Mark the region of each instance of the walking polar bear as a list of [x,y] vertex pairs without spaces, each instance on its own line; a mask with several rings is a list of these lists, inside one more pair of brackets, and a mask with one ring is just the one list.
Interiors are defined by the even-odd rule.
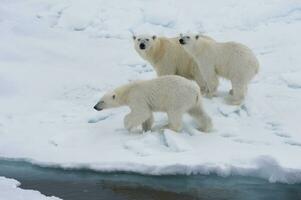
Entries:
[[154,79],[133,82],[119,87],[110,92],[106,93],[93,108],[99,111],[105,109],[122,106],[130,106],[131,112],[124,117],[124,127],[129,130],[142,124],[142,128],[145,132],[151,129],[153,122],[153,112],[159,111],[167,113],[169,123],[167,127],[177,132],[181,130],[183,114],[187,112],[189,114],[197,121],[202,131],[208,132],[212,127],[211,119],[202,108],[202,97],[198,85],[194,82],[179,76],[171,75],[164,76]]
[[259,62],[251,50],[247,47],[241,44],[233,42],[228,42],[222,43],[194,34],[189,34],[185,35],[180,35],[179,42],[184,48],[188,54],[192,56],[199,66],[203,75],[203,77],[207,85],[209,96],[213,96],[218,86],[218,75],[231,81],[232,87],[230,91],[231,98],[231,103],[235,105],[241,104],[245,97],[248,84],[254,76],[258,73],[259,67]]
[[169,75],[177,75],[182,76],[188,79],[195,80],[198,84],[203,94],[207,91],[206,84],[201,74],[198,66],[196,62],[192,58],[183,48],[179,43],[177,38],[171,38],[161,37],[146,35],[140,35],[136,36],[133,36],[135,49],[141,57],[150,63],[154,68],[158,76]]

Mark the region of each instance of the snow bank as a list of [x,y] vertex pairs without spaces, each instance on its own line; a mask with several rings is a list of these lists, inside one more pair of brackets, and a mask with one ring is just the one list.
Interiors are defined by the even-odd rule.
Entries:
[[282,80],[286,83],[289,88],[296,89],[301,89],[301,81],[300,76],[301,78],[301,73],[299,72],[294,72],[296,73],[291,73],[283,74],[281,78],[282,78]]
[[25,190],[18,188],[20,185],[21,184],[17,181],[13,179],[9,179],[4,177],[0,177],[0,199],[3,200],[59,200],[59,198],[55,197],[47,197],[41,194],[40,192],[32,190]]
[[[0,157],[26,159],[35,164],[69,168],[85,168],[103,171],[126,171],[157,175],[166,174],[207,174],[214,173],[222,176],[239,175],[261,177],[272,182],[301,183],[301,138],[299,125],[301,101],[300,83],[301,69],[301,45],[299,33],[301,29],[301,3],[297,1],[231,1],[171,1],[144,1],[136,0],[125,2],[121,0],[105,1],[98,0],[88,1],[50,0],[6,1],[0,5],[0,132]],[[219,41],[235,40],[251,47],[259,58],[261,65],[260,74],[251,82],[246,102],[241,106],[228,106],[224,101],[230,86],[228,82],[222,80],[219,90],[219,96],[212,99],[204,99],[204,106],[214,123],[214,131],[208,134],[198,131],[195,124],[188,116],[184,116],[184,127],[182,133],[174,133],[168,130],[162,131],[162,127],[168,122],[165,114],[156,114],[154,131],[142,134],[140,128],[133,133],[128,133],[123,127],[123,117],[130,109],[123,108],[104,111],[97,113],[93,107],[103,93],[121,84],[137,79],[145,79],[156,77],[152,67],[138,56],[134,49],[130,36],[131,32],[164,34],[170,36],[186,31],[205,32]]]

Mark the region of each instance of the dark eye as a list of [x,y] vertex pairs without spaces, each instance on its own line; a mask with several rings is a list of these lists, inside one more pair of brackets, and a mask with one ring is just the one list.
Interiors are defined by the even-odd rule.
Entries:
[[139,37],[138,41],[142,40],[140,39]]
[[115,97],[117,96],[113,95],[112,98],[115,99]]
[[149,41],[149,39],[146,39],[146,41]]
[[190,39],[190,36],[187,36],[188,39]]

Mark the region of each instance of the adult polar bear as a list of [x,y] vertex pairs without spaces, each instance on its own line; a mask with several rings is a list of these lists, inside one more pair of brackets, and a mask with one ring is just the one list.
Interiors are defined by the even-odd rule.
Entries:
[[259,67],[259,63],[257,59],[251,50],[247,47],[241,44],[233,42],[227,42],[223,43],[217,42],[213,40],[202,37],[196,34],[190,34],[186,35],[180,35],[179,42],[184,48],[194,59],[198,64],[200,68],[203,75],[204,80],[206,81],[209,92],[209,96],[213,96],[217,88],[218,84],[218,75],[231,81],[232,87],[230,91],[231,97],[232,97],[231,102],[232,104],[237,105],[241,104],[245,97],[247,90],[248,84],[254,76],[258,73]]
[[179,43],[177,38],[172,38],[160,37],[148,35],[139,35],[137,36],[133,36],[135,47],[135,49],[141,57],[149,62],[154,68],[158,76],[169,75],[177,75],[182,76],[188,79],[195,80],[198,84],[203,94],[206,94],[207,91],[206,82],[205,83],[197,64],[187,52],[183,48]]
[[168,75],[150,80],[138,81],[127,84],[117,88],[113,92],[109,92],[103,96],[99,102],[94,107],[94,109],[98,110],[122,106],[130,106],[131,111],[124,119],[125,128],[129,130],[142,124],[142,127],[144,131],[150,130],[153,123],[153,111],[159,111],[167,113],[169,121],[169,128],[175,131],[180,131],[181,127],[183,114],[187,112],[197,121],[201,129],[206,132],[210,130],[212,126],[210,118],[203,109],[202,104],[202,97],[200,91],[200,89],[196,83],[179,76]]

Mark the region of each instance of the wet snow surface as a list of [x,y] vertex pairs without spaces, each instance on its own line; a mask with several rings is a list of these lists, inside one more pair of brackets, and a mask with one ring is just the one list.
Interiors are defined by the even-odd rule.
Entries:
[[[20,1],[3,0],[0,7],[0,156],[6,158],[22,158],[36,164],[60,166],[66,168],[85,168],[102,171],[125,171],[156,175],[167,174],[217,174],[221,176],[238,175],[259,177],[273,182],[294,183],[301,182],[301,135],[299,126],[301,117],[301,42],[300,38],[301,26],[301,1],[260,0],[252,1],[214,1],[141,1],[135,0],[128,2],[120,0],[105,1],[97,0],[88,1],[80,0],[72,1],[66,0]],[[129,134],[123,127],[123,117],[128,112],[128,108],[113,109],[97,113],[92,108],[104,92],[134,79],[148,79],[156,76],[152,67],[138,56],[133,47],[131,32],[173,36],[186,31],[204,32],[219,41],[236,41],[248,45],[257,55],[261,65],[260,72],[250,85],[248,96],[245,103],[240,107],[227,105],[224,100],[230,87],[228,81],[221,81],[219,96],[212,99],[204,99],[204,106],[214,123],[214,131],[208,134],[198,131],[190,118],[184,117],[184,127],[181,133],[158,130],[168,121],[165,114],[155,114],[155,131],[142,134],[139,130]]]

